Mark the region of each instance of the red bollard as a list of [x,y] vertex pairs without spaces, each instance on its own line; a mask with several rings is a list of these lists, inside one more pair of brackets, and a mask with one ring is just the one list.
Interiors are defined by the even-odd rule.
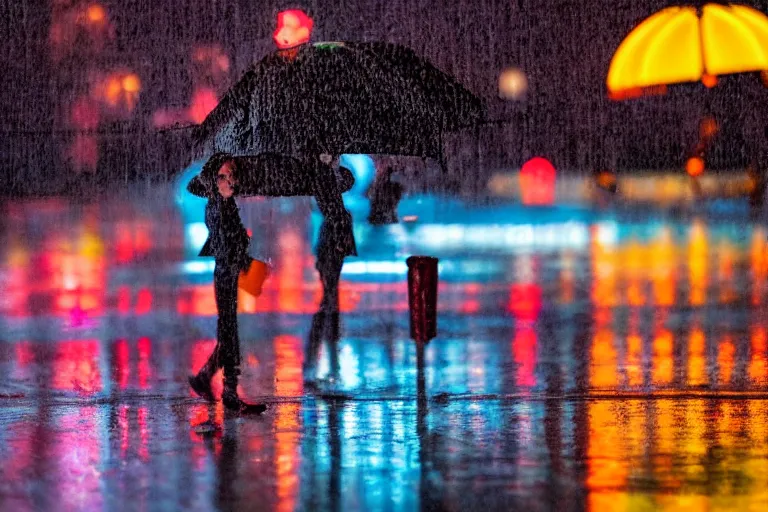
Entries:
[[418,344],[425,344],[436,336],[437,320],[436,316],[438,275],[438,258],[426,256],[411,256],[406,261],[409,269],[408,276],[408,295],[410,315],[410,335]]

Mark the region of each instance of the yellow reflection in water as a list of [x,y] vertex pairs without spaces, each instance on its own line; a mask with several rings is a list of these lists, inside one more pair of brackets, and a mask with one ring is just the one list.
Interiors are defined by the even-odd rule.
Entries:
[[752,325],[750,329],[750,359],[748,369],[748,373],[751,383],[755,385],[764,385],[768,374],[768,366],[766,363],[766,347],[768,338],[765,327],[761,325]]
[[642,357],[642,338],[636,334],[630,334],[627,338],[627,363],[626,367],[627,377],[627,382],[629,386],[639,386],[643,384]]
[[586,486],[588,491],[587,510],[598,512],[603,510],[633,512],[640,510],[685,511],[763,511],[768,503],[768,400],[668,399],[637,401],[620,400],[596,401],[587,403],[589,419]]
[[626,510],[628,502],[628,495],[624,490],[627,483],[628,467],[627,455],[625,451],[626,444],[622,442],[621,428],[616,419],[627,416],[618,413],[617,409],[622,408],[626,405],[611,401],[596,401],[589,403],[589,445],[587,450],[588,464],[588,469],[586,481],[587,488],[591,491],[588,500],[588,509],[596,512],[604,510]]
[[653,343],[652,374],[652,382],[657,385],[667,385],[672,382],[674,373],[673,354],[674,337],[670,331],[665,329],[661,329],[654,338]]
[[734,362],[735,348],[732,338],[730,334],[725,334],[722,338],[719,344],[717,361],[719,370],[719,384],[724,385],[730,384],[733,372],[735,361]]
[[731,303],[738,299],[739,295],[734,286],[734,268],[738,260],[738,248],[727,239],[722,239],[718,245],[717,256],[718,266],[717,271],[717,275],[719,287],[719,299],[721,303]]
[[754,305],[761,305],[765,294],[766,284],[768,277],[768,244],[766,240],[768,237],[764,228],[757,225],[753,230],[750,256],[752,275],[752,286],[751,303]]
[[670,227],[664,227],[659,235],[650,248],[651,275],[653,282],[654,301],[657,305],[668,306],[675,304],[676,287],[675,278],[676,254],[673,238]]
[[611,310],[598,310],[594,318],[595,331],[594,337],[592,342],[590,362],[590,383],[593,388],[615,388],[618,384],[619,375],[618,375],[617,352],[614,344],[615,336],[609,324],[611,320]]
[[641,306],[646,304],[646,298],[644,289],[644,277],[647,272],[648,253],[647,248],[643,247],[639,242],[633,241],[626,246],[623,262],[625,272],[627,303],[632,306]]
[[707,384],[708,381],[706,371],[705,340],[706,341],[704,332],[698,325],[691,329],[689,336],[688,357],[688,371],[687,375],[688,381],[688,385],[693,386],[699,386]]
[[596,306],[601,307],[609,307],[617,304],[616,285],[616,268],[618,259],[615,247],[611,243],[603,241],[599,235],[600,226],[595,226],[592,231],[591,252],[592,273],[593,277],[592,295],[592,299]]
[[706,295],[708,284],[708,271],[707,264],[708,250],[706,226],[700,220],[696,220],[691,227],[688,250],[688,261],[690,289],[689,301],[691,305],[703,305],[706,301]]

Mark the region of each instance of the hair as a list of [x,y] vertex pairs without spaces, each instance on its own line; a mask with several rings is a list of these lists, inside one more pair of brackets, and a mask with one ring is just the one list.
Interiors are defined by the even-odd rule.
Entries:
[[218,171],[225,163],[229,162],[232,167],[233,176],[236,176],[237,170],[237,165],[234,156],[228,153],[219,152],[212,155],[204,165],[200,174],[206,190],[204,194],[210,197],[216,193],[216,179]]

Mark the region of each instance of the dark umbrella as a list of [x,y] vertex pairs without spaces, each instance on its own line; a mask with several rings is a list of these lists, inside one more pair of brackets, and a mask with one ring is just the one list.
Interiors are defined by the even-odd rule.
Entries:
[[[216,192],[216,175],[223,162],[230,160],[234,161],[238,183],[236,190],[237,196],[270,196],[275,197],[298,196],[315,196],[314,183],[314,168],[306,162],[295,158],[272,153],[264,153],[253,156],[234,156],[224,153],[216,153],[205,163],[200,173],[191,180],[187,188],[189,192],[200,197],[209,197]],[[354,183],[354,174],[344,167],[338,167],[337,182],[342,193],[351,189]]]
[[322,153],[337,155],[345,153],[390,154],[442,158],[441,133],[480,123],[486,114],[483,103],[448,74],[444,73],[406,47],[387,43],[358,43],[345,42],[308,44],[295,49],[278,51],[265,57],[227,92],[219,104],[195,130],[195,138],[205,152],[224,151],[239,155],[252,155],[264,152],[311,158]]

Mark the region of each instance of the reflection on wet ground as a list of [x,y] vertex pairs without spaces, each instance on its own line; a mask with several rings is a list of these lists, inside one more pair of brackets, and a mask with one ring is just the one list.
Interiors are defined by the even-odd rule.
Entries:
[[[179,509],[350,510],[764,510],[768,505],[768,323],[766,319],[768,252],[764,223],[749,216],[739,199],[685,211],[565,207],[530,210],[504,205],[459,208],[426,199],[402,207],[422,208],[419,221],[382,229],[359,225],[360,258],[349,260],[342,281],[342,339],[319,352],[319,389],[306,389],[302,377],[304,344],[319,293],[311,249],[316,220],[306,201],[252,203],[255,231],[271,241],[274,272],[262,297],[241,302],[242,395],[273,404],[263,417],[242,419],[192,397],[185,376],[202,365],[214,342],[215,322],[211,274],[205,262],[191,257],[195,221],[160,193],[155,200],[124,198],[83,206],[52,200],[5,204],[2,211],[0,327],[0,493],[7,510]],[[439,336],[426,349],[426,400],[416,399],[416,350],[408,335],[404,258],[417,252],[441,257]]]

